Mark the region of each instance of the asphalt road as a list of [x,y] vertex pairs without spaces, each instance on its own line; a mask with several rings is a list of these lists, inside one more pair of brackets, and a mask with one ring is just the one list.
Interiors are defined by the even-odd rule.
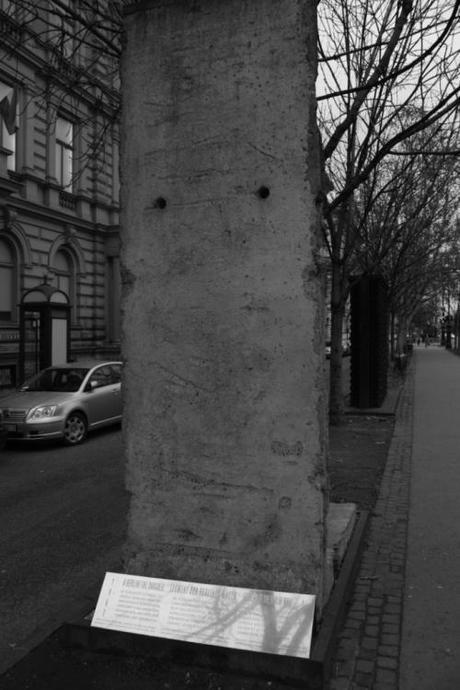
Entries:
[[124,540],[128,499],[124,486],[123,454],[120,428],[116,427],[90,435],[84,444],[74,447],[65,447],[56,443],[37,446],[10,444],[0,452],[0,674],[65,621],[79,616],[93,608],[105,571],[121,569],[121,547]]

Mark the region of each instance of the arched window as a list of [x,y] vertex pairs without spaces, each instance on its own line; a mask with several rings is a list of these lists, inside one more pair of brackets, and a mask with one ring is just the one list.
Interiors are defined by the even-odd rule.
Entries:
[[56,287],[64,292],[68,296],[70,301],[74,303],[74,270],[72,258],[70,257],[69,253],[61,249],[55,253],[53,264],[53,268],[56,278]]
[[0,321],[5,322],[16,321],[16,304],[17,300],[16,289],[16,267],[15,254],[12,246],[4,240],[0,239]]

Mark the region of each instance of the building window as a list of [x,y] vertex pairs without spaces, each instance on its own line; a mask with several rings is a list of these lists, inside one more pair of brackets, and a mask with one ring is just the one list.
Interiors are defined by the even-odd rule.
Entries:
[[49,23],[51,39],[58,49],[62,57],[68,59],[72,58],[75,45],[75,28],[74,15],[69,10],[75,10],[73,0],[59,0],[59,2],[54,2],[54,0],[50,0],[49,5]]
[[17,117],[17,89],[0,82],[0,118],[1,122],[0,131],[0,146],[5,149],[11,152],[7,157],[7,170],[16,171],[16,139]]
[[68,296],[70,301],[72,301],[73,295],[73,264],[68,254],[64,251],[60,250],[55,255],[53,263],[53,268],[56,278],[56,287],[61,290]]
[[11,246],[4,241],[0,239],[0,321],[5,322],[9,322],[15,320],[16,308],[16,276],[14,254]]
[[65,189],[71,191],[73,175],[73,169],[74,151],[73,147],[74,131],[74,127],[72,123],[58,116],[56,123],[56,177],[60,185]]

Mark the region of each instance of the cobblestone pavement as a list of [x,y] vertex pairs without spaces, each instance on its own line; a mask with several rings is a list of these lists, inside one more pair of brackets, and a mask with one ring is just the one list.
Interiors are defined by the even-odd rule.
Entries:
[[377,502],[370,518],[360,565],[344,622],[338,637],[328,690],[397,690],[405,577],[404,573],[406,557],[413,413],[414,371],[411,365],[397,408],[394,432]]

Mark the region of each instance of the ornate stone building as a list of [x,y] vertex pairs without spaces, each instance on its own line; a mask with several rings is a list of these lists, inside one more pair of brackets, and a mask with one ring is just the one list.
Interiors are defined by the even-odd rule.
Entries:
[[[73,359],[119,356],[118,131],[115,123],[118,98],[116,61],[93,42],[79,39],[82,29],[74,24],[71,0],[62,3],[38,2],[33,11],[27,10],[27,3],[0,0],[0,376],[0,387],[10,386],[52,357],[52,339],[67,338],[68,342],[54,349]],[[20,307],[25,293],[41,285],[49,286],[65,294],[71,306],[68,328],[46,334],[41,312]],[[70,7],[69,15],[62,10],[62,5]]]

